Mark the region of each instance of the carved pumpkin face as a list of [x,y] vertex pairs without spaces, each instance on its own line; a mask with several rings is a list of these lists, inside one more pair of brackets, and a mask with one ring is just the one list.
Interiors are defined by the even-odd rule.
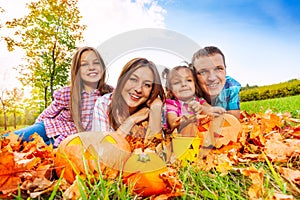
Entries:
[[[237,142],[238,134],[242,131],[242,127],[238,119],[232,115],[230,114],[225,114],[211,121],[210,127],[208,131],[208,134],[216,140],[211,144],[217,148],[219,148],[224,145],[228,145],[230,141],[235,142]],[[204,143],[205,145],[205,141],[204,139]]]
[[122,137],[116,133],[87,132],[83,132],[76,134],[72,135],[67,138],[59,145],[54,162],[58,176],[60,176],[64,167],[65,171],[63,176],[69,183],[73,183],[77,174],[85,178],[86,172],[84,166],[84,161],[87,162],[90,173],[97,173],[98,169],[106,173],[108,177],[113,178],[117,176],[119,171],[121,171],[126,161],[130,155],[130,147],[127,141]]

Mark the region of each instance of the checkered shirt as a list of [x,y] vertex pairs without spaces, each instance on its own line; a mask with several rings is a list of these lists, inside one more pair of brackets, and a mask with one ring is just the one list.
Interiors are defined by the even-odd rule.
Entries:
[[112,132],[115,130],[110,126],[109,122],[108,109],[109,104],[111,103],[112,93],[108,93],[110,94],[106,94],[98,98],[95,104],[93,118],[92,127],[92,131],[97,131]]
[[[70,87],[68,86],[55,91],[53,96],[54,98],[53,102],[40,114],[36,121],[44,121],[47,136],[50,138],[55,138],[54,146],[56,146],[64,139],[68,136],[76,133],[77,131],[75,124],[71,117],[70,108],[69,106],[70,102]],[[93,113],[94,105],[97,99],[100,95],[100,91],[96,89],[90,94],[84,91],[81,94],[82,101],[81,122],[83,127],[86,131],[90,131],[92,126],[92,117]]]

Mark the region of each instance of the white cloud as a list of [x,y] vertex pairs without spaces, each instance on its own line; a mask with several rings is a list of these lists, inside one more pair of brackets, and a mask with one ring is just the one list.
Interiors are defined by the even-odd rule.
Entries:
[[129,30],[143,28],[161,28],[165,27],[164,20],[164,16],[166,12],[162,7],[158,5],[156,1],[150,0],[138,0],[134,2],[127,0],[95,0],[83,1],[83,0],[79,2],[79,7],[82,17],[83,15],[82,23],[87,25],[88,27],[84,35],[85,37],[85,43],[88,45],[98,45],[105,41],[113,36]]

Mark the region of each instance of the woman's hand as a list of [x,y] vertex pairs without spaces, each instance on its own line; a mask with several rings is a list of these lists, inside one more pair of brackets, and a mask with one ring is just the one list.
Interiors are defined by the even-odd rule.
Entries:
[[147,103],[147,104],[151,110],[156,109],[161,109],[163,105],[163,103],[160,98],[161,97],[157,97],[151,104]]
[[150,138],[155,134],[161,131],[162,126],[161,128],[162,109],[163,103],[159,97],[158,97],[148,106],[150,107],[149,120],[149,124],[148,129],[149,129],[146,134],[146,138]]
[[141,109],[132,115],[127,118],[118,129],[117,132],[125,137],[126,137],[127,133],[128,135],[130,131],[134,125],[142,121],[143,121],[149,117],[149,115],[150,109],[145,107]]
[[140,110],[133,114],[126,120],[124,121],[131,120],[135,123],[133,124],[136,124],[143,121],[149,117],[149,115],[150,109],[146,107],[145,107],[141,109]]

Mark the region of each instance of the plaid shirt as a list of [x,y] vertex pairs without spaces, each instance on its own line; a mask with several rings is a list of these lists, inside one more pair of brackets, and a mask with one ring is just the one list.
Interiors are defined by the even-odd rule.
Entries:
[[241,87],[240,83],[238,82],[234,79],[229,76],[226,76],[226,82],[221,92],[216,99],[214,103],[212,103],[212,106],[220,106],[227,110],[239,110],[240,108],[240,101],[239,94]]
[[[56,146],[64,139],[69,135],[76,134],[77,130],[73,120],[72,119],[69,106],[70,102],[70,87],[68,86],[55,91],[53,96],[54,98],[53,102],[43,111],[35,122],[44,121],[47,136],[50,138],[55,138],[54,146]],[[90,94],[84,91],[81,94],[82,105],[81,122],[83,127],[86,131],[90,131],[92,126],[92,117],[94,105],[96,100],[100,95],[100,91],[96,89]]]
[[97,131],[112,132],[115,130],[110,126],[109,122],[108,109],[109,104],[111,103],[112,93],[108,93],[110,94],[106,94],[98,98],[95,104],[93,118],[92,127],[92,131]]

